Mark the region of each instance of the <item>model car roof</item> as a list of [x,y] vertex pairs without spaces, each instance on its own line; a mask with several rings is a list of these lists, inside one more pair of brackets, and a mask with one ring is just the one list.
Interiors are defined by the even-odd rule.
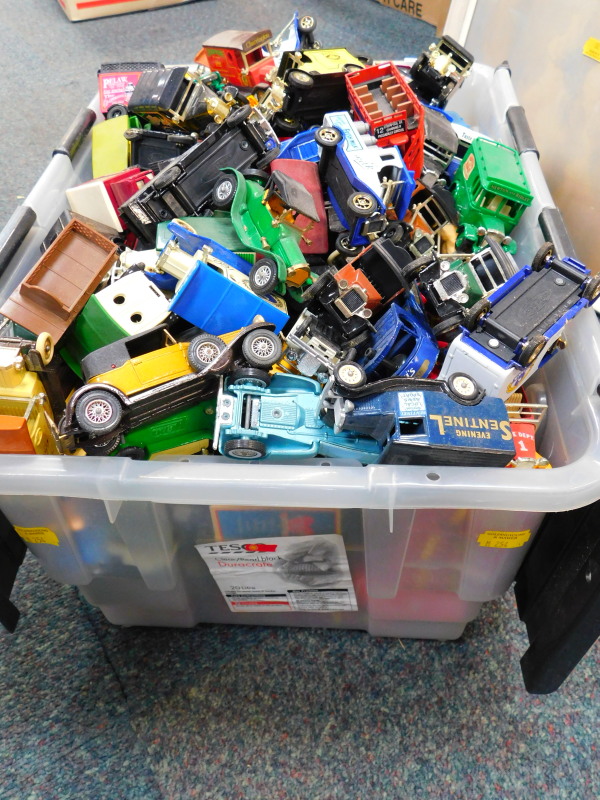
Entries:
[[216,34],[204,42],[204,47],[214,47],[234,49],[240,50],[244,52],[248,52],[265,43],[273,37],[270,28],[258,31],[225,30]]

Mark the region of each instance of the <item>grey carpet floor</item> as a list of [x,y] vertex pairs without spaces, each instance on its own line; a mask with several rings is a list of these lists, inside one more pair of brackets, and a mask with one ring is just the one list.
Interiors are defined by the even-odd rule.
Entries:
[[559,692],[543,698],[526,695],[517,662],[527,643],[510,594],[486,606],[458,643],[370,638],[366,632],[202,625],[192,630],[117,628],[80,598],[76,589],[58,585],[28,555],[13,596],[23,615],[16,634],[0,636],[0,797],[4,800],[159,800],[406,800],[430,798],[472,800],[569,798],[596,800],[600,783],[597,718],[599,649],[594,648]]
[[[397,800],[431,798],[473,800],[564,798],[595,800],[600,794],[599,738],[597,720],[599,647],[594,648],[559,692],[547,697],[529,697],[523,688],[518,661],[527,643],[510,594],[488,605],[458,643],[376,640],[361,632],[210,626],[189,630],[115,628],[81,599],[75,588],[57,585],[28,555],[13,596],[23,615],[16,635],[0,634],[0,800],[305,800]],[[208,0],[182,7],[76,24],[68,23],[55,0],[0,0],[1,129],[0,152],[4,189],[0,204],[0,227],[32,187],[75,113],[96,91],[96,69],[102,61],[149,58],[171,63],[192,58],[204,38],[221,29],[269,26],[276,31],[292,16],[294,2]],[[314,0],[309,10],[318,17],[322,41],[384,58],[417,53],[434,38],[433,28],[368,0]]]

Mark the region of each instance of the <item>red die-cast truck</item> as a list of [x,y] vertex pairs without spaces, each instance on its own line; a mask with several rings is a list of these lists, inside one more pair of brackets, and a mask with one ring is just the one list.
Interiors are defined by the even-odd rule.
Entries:
[[407,168],[415,171],[415,178],[420,177],[423,167],[423,148],[425,133],[423,107],[405,79],[392,62],[385,62],[348,73],[345,77],[349,99],[355,115],[369,125],[369,129],[380,147],[396,145],[400,148]]
[[98,83],[100,107],[101,112],[109,119],[126,113],[130,96],[143,72],[164,67],[159,62],[119,62],[120,63],[103,63],[98,71]]
[[[235,86],[244,87],[254,87],[265,81],[267,75],[275,66],[275,61],[271,54],[270,43],[272,32],[268,29],[258,31],[251,31],[229,30],[218,33],[205,42],[201,50],[196,54],[194,61],[209,67],[212,71],[218,71],[226,82]],[[270,55],[264,55],[265,48]]]

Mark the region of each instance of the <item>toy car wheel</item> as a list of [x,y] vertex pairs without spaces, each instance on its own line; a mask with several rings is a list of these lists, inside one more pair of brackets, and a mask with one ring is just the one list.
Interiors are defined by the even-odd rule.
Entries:
[[118,399],[108,391],[102,390],[95,390],[87,393],[77,401],[75,409],[75,418],[80,428],[87,433],[99,435],[112,431],[120,424],[123,414],[123,409]]
[[336,237],[335,247],[340,254],[347,257],[352,257],[357,255],[361,249],[359,246],[350,246],[348,233],[341,233]]
[[278,336],[270,330],[263,328],[259,328],[252,331],[246,335],[242,342],[242,354],[251,367],[265,368],[269,368],[281,358],[283,350],[282,342]]
[[246,460],[254,460],[265,457],[266,452],[266,448],[263,442],[259,440],[249,439],[233,439],[226,442],[223,449],[225,455],[235,458]]
[[289,87],[297,91],[307,91],[313,88],[314,84],[314,78],[309,73],[299,69],[290,69],[287,74],[285,80]]
[[298,29],[302,34],[312,33],[316,28],[316,22],[314,18],[310,15],[303,15],[298,21]]
[[210,334],[201,334],[193,339],[189,344],[187,354],[187,359],[190,366],[195,372],[203,371],[210,366],[215,364],[226,349],[225,342],[217,336]]
[[591,302],[595,301],[600,295],[600,275],[595,275],[590,278],[587,282],[583,291],[582,296],[585,299]]
[[305,289],[301,296],[302,302],[308,302],[315,298],[333,279],[331,272],[327,271],[321,275],[309,286]]
[[324,148],[335,148],[342,141],[343,137],[340,131],[335,128],[328,126],[323,126],[315,131],[315,140],[318,145]]
[[271,377],[267,371],[255,368],[240,368],[242,369],[235,370],[230,377],[228,383],[233,385],[240,384],[250,384],[262,388],[266,388],[270,385]]
[[374,213],[377,209],[377,204],[374,196],[365,192],[356,192],[351,194],[347,202],[348,208],[352,211],[355,216],[363,217],[367,217]]
[[249,105],[243,105],[236,108],[226,117],[225,122],[228,127],[231,128],[237,127],[247,120],[252,112],[252,107]]
[[144,460],[148,457],[145,448],[136,446],[128,446],[119,451],[118,457],[127,457],[133,460]]
[[541,270],[544,266],[547,260],[556,254],[554,246],[551,242],[545,242],[538,250],[533,257],[531,264],[532,270],[536,272]]
[[459,400],[466,401],[470,401],[476,399],[481,392],[480,387],[474,379],[463,373],[453,373],[448,380],[448,385],[451,391]]
[[111,106],[108,110],[106,115],[107,119],[111,119],[122,116],[127,114],[128,110],[127,107],[121,104],[116,104]]
[[341,388],[355,389],[365,385],[367,381],[367,375],[363,367],[357,363],[352,361],[347,361],[336,364],[333,371],[333,375],[336,382]]
[[300,121],[298,119],[291,117],[286,117],[281,114],[276,114],[273,121],[278,132],[282,135],[286,135],[293,136],[299,132],[302,126]]
[[54,353],[54,343],[50,334],[46,332],[42,332],[37,338],[35,346],[36,351],[39,353],[43,365],[49,364],[53,357]]
[[459,313],[452,315],[440,322],[432,328],[432,332],[435,337],[442,336],[456,329],[463,321],[464,317],[462,313]]
[[432,263],[433,260],[429,253],[410,262],[401,268],[401,275],[409,284],[416,279],[424,268]]
[[214,206],[219,209],[224,210],[230,209],[234,199],[237,187],[237,177],[233,174],[229,174],[219,179],[212,189],[212,201]]
[[474,304],[471,308],[466,311],[463,322],[464,327],[470,332],[473,332],[484,315],[490,311],[491,307],[489,300],[482,298]]
[[277,286],[279,282],[277,263],[273,259],[267,258],[260,258],[252,267],[249,274],[249,281],[252,291],[259,296],[264,296],[270,294]]
[[81,444],[81,448],[85,451],[86,455],[91,456],[105,456],[109,455],[115,451],[122,441],[122,436],[119,434],[99,443],[92,440]]
[[349,73],[362,69],[362,65],[353,63],[349,63],[344,65],[343,70],[344,73]]
[[546,345],[547,341],[543,335],[535,335],[523,345],[520,353],[517,358],[519,364],[524,367],[528,366],[534,363],[539,356]]
[[264,185],[269,179],[269,174],[262,170],[249,168],[242,172],[244,178],[259,182]]

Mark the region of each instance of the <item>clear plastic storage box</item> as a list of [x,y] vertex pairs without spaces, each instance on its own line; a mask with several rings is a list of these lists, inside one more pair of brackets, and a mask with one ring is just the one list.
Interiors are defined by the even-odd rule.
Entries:
[[[383,636],[453,639],[478,614],[481,604],[507,591],[546,512],[573,509],[600,498],[600,329],[594,311],[588,308],[567,326],[568,347],[536,374],[530,392],[550,406],[537,449],[551,461],[554,470],[361,465],[350,462],[320,459],[291,464],[238,463],[216,456],[173,457],[145,462],[110,457],[0,456],[0,508],[22,533],[47,573],[58,581],[74,585],[115,624],[189,627],[201,622],[356,628]],[[213,570],[196,546],[245,541],[258,544],[317,534],[341,535],[356,601],[353,606],[301,603],[298,610],[258,611],[254,605],[228,603]],[[523,146],[527,133],[507,69],[477,65],[449,103],[470,125],[514,147],[515,137],[535,200],[513,234],[518,243],[517,263],[525,265],[548,235],[547,224],[556,224],[557,214],[532,146]],[[91,177],[89,135],[72,158],[59,151],[5,230],[5,241],[25,222],[31,227],[0,281],[0,302],[8,295],[40,256],[40,244],[67,208],[64,190]]]

